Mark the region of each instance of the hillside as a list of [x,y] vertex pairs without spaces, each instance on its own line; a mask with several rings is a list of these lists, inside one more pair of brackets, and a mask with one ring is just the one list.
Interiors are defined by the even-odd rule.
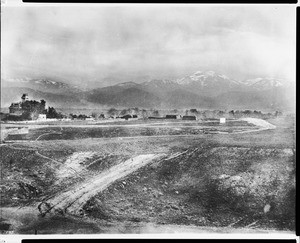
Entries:
[[6,81],[2,90],[1,107],[5,107],[9,106],[11,102],[17,102],[22,93],[27,93],[34,99],[44,99],[50,104],[57,107],[74,107],[90,105],[95,106],[100,105],[104,106],[127,107],[156,108],[191,108],[189,107],[220,109],[294,109],[295,97],[294,87],[291,83],[281,79],[267,77],[238,81],[224,75],[211,71],[198,71],[190,75],[175,79],[153,79],[138,83],[132,81],[86,91],[60,81],[56,81],[45,79],[22,79]]
[[38,90],[30,89],[32,88],[20,87],[5,87],[1,88],[1,107],[8,107],[13,102],[19,102],[21,99],[21,95],[24,93],[28,93],[30,98],[31,99],[35,100],[39,100],[43,99],[45,100],[47,105],[52,106],[59,108],[64,107],[73,107],[80,106],[84,105],[83,101],[81,100],[79,96],[73,95],[75,96],[59,93],[43,92]]
[[136,87],[132,87],[126,88],[128,87],[121,86],[115,85],[117,86],[108,87],[100,89],[95,90],[86,93],[86,100],[92,103],[106,104],[114,106],[135,107],[149,107],[147,108],[158,106],[160,105],[160,98],[146,91],[140,89]]

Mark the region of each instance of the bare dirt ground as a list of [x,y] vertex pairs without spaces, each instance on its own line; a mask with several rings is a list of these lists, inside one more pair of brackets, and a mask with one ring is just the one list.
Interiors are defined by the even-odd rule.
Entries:
[[123,162],[117,165],[112,167],[106,171],[104,171],[98,175],[86,180],[82,183],[76,185],[64,192],[43,203],[47,206],[43,213],[47,213],[53,210],[72,213],[73,214],[78,214],[82,206],[91,198],[97,194],[102,191],[115,181],[120,179],[151,162],[155,159],[162,158],[166,154],[147,154],[143,155],[139,155]]
[[[0,145],[1,155],[2,182],[0,186],[5,196],[1,203],[1,222],[9,222],[14,233],[32,233],[36,230],[40,233],[122,233],[201,232],[248,232],[268,232],[277,231],[284,232],[293,230],[294,146],[294,130],[291,119],[275,119],[269,122],[255,119],[248,119],[246,123],[252,123],[247,134],[236,132],[225,134],[176,135],[86,138],[65,140],[47,140],[47,136],[61,136],[57,134],[48,134],[43,129],[30,141],[14,141]],[[58,127],[53,133],[65,132],[65,128]],[[168,124],[159,124],[161,129]]]

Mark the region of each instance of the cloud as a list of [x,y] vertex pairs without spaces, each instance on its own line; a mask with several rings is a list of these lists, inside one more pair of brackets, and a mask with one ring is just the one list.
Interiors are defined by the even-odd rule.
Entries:
[[2,72],[6,77],[27,75],[47,76],[55,75],[68,80],[95,80],[110,75],[125,73],[135,73],[156,76],[177,74],[192,70],[197,70],[201,67],[206,67],[224,72],[237,78],[260,75],[278,75],[293,79],[295,70],[295,9],[291,6],[268,6],[176,5],[149,5],[145,6],[137,5],[100,5],[92,7],[82,6],[66,7],[62,6],[50,7],[3,7],[1,45]]

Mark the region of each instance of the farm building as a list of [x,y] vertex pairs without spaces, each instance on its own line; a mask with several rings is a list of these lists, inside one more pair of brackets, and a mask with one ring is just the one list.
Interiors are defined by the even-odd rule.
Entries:
[[30,100],[28,98],[28,94],[26,93],[24,93],[21,98],[23,104],[24,102]]
[[226,122],[226,118],[220,118],[220,124],[225,124]]
[[9,108],[9,112],[10,114],[21,115],[23,112],[20,101],[19,103],[12,103]]
[[196,120],[196,116],[184,116],[183,115],[182,120]]
[[39,114],[37,120],[41,121],[45,121],[47,118],[46,119],[46,114]]
[[22,104],[23,103],[26,101],[28,101],[28,95],[29,94],[25,93],[21,96],[21,102],[14,103],[13,102],[9,108],[9,113],[12,114],[18,115],[22,115],[23,111]]
[[164,118],[169,119],[177,119],[177,115],[166,115],[166,117]]
[[163,117],[148,117],[148,119],[166,119]]
[[132,116],[128,114],[129,115],[125,115],[120,118],[122,119],[129,120],[127,119],[132,118]]

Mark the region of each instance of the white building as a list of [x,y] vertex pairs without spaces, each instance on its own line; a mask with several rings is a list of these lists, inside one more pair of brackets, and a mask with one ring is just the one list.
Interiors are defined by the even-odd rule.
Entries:
[[92,121],[96,120],[92,117],[88,117],[84,119],[87,121]]
[[48,118],[46,118],[46,114],[39,114],[37,120],[40,121],[44,121]]
[[226,122],[226,118],[220,118],[220,124],[225,124]]

